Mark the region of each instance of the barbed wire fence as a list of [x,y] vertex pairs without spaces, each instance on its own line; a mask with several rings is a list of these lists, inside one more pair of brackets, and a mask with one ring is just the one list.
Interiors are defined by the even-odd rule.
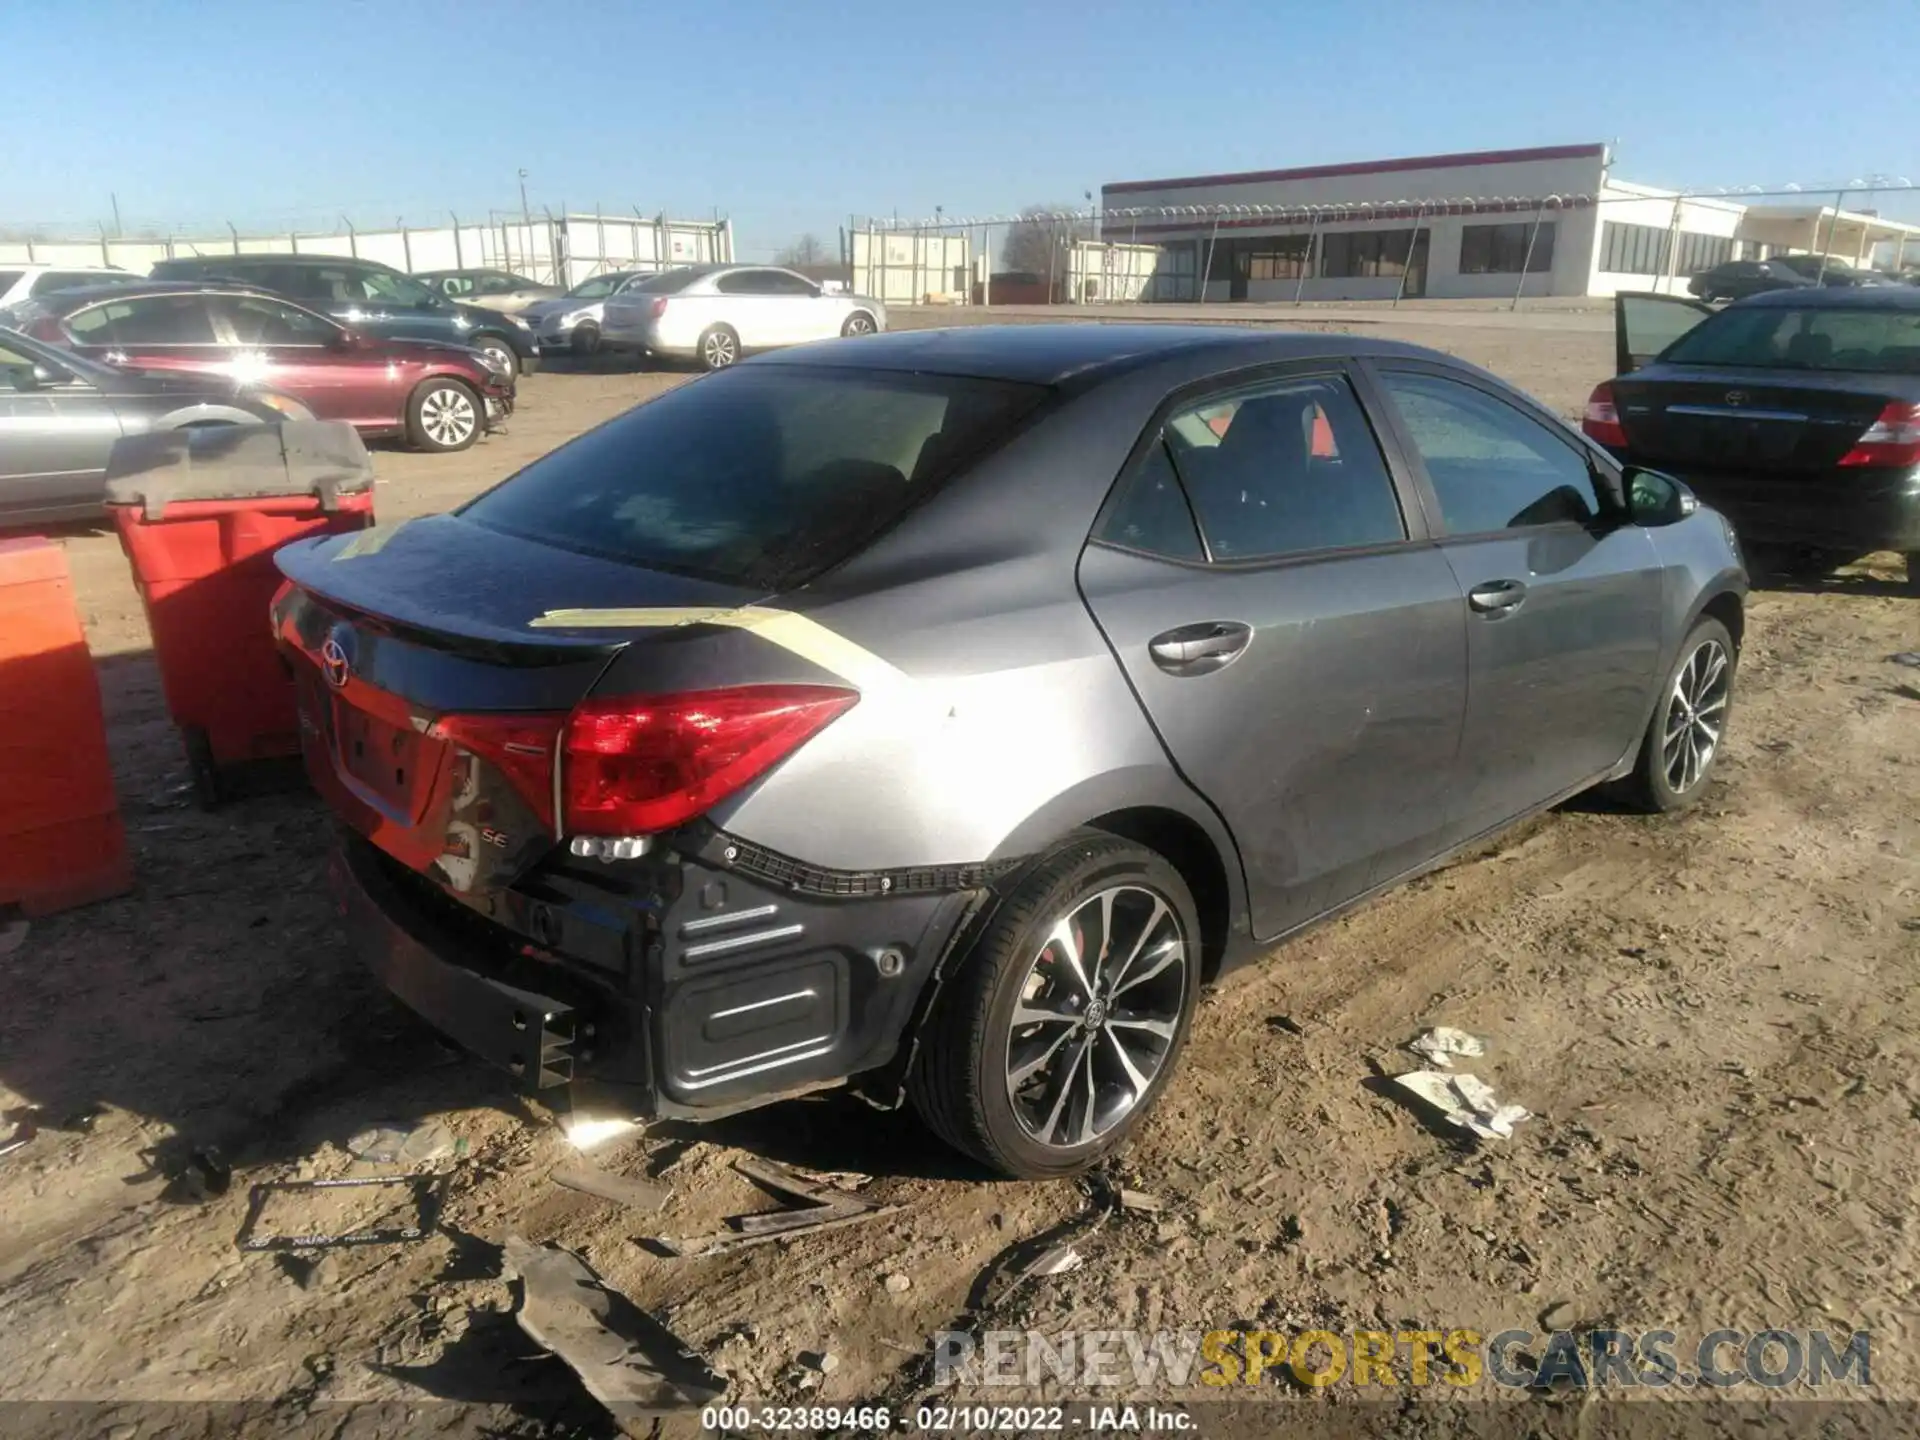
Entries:
[[[1399,258],[1394,306],[1405,298],[1425,222],[1451,216],[1501,214],[1529,217],[1526,247],[1509,302],[1516,310],[1526,295],[1542,227],[1567,212],[1631,205],[1644,211],[1670,205],[1656,270],[1611,272],[1654,275],[1668,289],[1688,276],[1679,269],[1683,223],[1689,203],[1747,206],[1770,199],[1816,204],[1806,248],[1822,255],[1822,271],[1841,229],[1879,218],[1873,210],[1846,212],[1849,195],[1871,205],[1881,195],[1914,193],[1920,186],[1905,176],[1874,175],[1845,181],[1729,186],[1646,193],[1556,193],[1528,196],[1473,195],[1334,201],[1290,205],[1241,203],[1089,207],[911,219],[850,216],[842,249],[857,285],[863,274],[879,274],[882,291],[902,269],[908,272],[907,288],[916,299],[924,292],[920,283],[950,269],[948,246],[930,247],[929,240],[962,237],[970,272],[975,255],[988,257],[983,278],[967,287],[975,304],[993,305],[995,240],[1022,226],[1048,227],[1050,263],[1072,256],[1074,243],[1090,238],[1108,256],[1114,246],[1197,247],[1192,271],[1103,271],[1096,286],[1098,303],[1112,303],[1110,279],[1147,281],[1121,300],[1138,303],[1177,298],[1207,305],[1207,287],[1227,278],[1214,267],[1222,234],[1257,230],[1260,238],[1304,240],[1291,274],[1294,306],[1306,303],[1306,283],[1320,276],[1315,243],[1330,226],[1389,220],[1411,220],[1407,252]],[[1045,278],[1045,303],[1058,303],[1061,277],[1055,270]],[[892,260],[886,242],[906,238],[905,261]],[[1069,285],[1069,303],[1088,301],[1084,282]],[[1905,259],[1907,236],[1899,234],[1895,265]],[[1794,248],[1791,242],[1758,241],[1775,249]],[[1860,229],[1861,249],[1872,249],[1866,238],[1871,229]]]

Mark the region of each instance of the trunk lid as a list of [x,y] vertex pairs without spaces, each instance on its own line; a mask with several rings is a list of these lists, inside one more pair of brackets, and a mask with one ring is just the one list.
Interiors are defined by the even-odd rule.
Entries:
[[291,584],[275,602],[274,627],[294,670],[306,767],[317,789],[340,818],[397,861],[458,893],[480,898],[504,888],[547,854],[555,842],[554,749],[567,715],[592,688],[618,650],[659,629],[569,627],[565,630],[531,628],[530,622],[552,609],[724,610],[761,599],[759,593],[557,549],[447,514],[286,547],[275,558]]
[[1657,365],[1616,378],[1611,384],[1631,458],[1637,463],[1695,473],[1720,471],[1814,479],[1833,469],[1891,402],[1905,398],[1897,377],[1856,374],[1818,374],[1799,371]]

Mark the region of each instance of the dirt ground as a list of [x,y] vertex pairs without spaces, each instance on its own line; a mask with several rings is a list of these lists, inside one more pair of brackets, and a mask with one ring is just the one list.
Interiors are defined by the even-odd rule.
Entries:
[[[361,975],[324,894],[322,813],[304,796],[255,797],[208,815],[192,808],[126,566],[111,536],[77,531],[65,539],[101,680],[139,887],[131,896],[37,922],[0,965],[0,1108],[39,1107],[44,1129],[0,1166],[0,1400],[0,1432],[47,1435],[598,1433],[606,1419],[569,1373],[517,1330],[497,1248],[508,1232],[564,1245],[710,1360],[746,1401],[907,1402],[921,1393],[929,1335],[948,1329],[1475,1328],[1869,1329],[1879,1395],[1920,1400],[1915,1362],[1920,1110],[1920,674],[1886,658],[1920,646],[1920,607],[1871,564],[1827,584],[1754,595],[1731,736],[1712,796],[1683,818],[1657,821],[1577,804],[1293,944],[1222,984],[1201,1008],[1182,1070],[1116,1173],[1164,1204],[1078,1233],[1081,1269],[1012,1288],[995,1264],[1088,1212],[1081,1185],[988,1183],[900,1116],[830,1094],[699,1128],[661,1124],[593,1151],[595,1164],[673,1187],[655,1216],[557,1187],[545,1177],[572,1147],[495,1075],[453,1054]],[[367,1124],[430,1117],[460,1136],[443,1223],[425,1242],[277,1258],[235,1247],[253,1183],[385,1172],[342,1149]],[[444,509],[593,423],[683,378],[605,365],[529,378],[510,431],[457,458],[378,452],[378,511],[392,519]],[[729,1166],[739,1153],[873,1176],[866,1193],[911,1208],[868,1224],[718,1258],[662,1259],[634,1237],[701,1234],[767,1198]],[[1610,337],[1595,325],[1471,323],[1409,314],[1355,328],[1431,343],[1494,369],[1571,414],[1610,369]],[[1400,1044],[1434,1022],[1487,1038],[1480,1074],[1535,1115],[1506,1143],[1464,1143],[1380,1092],[1376,1076],[1412,1067]],[[225,1193],[197,1194],[186,1156],[211,1144],[233,1164]],[[1423,1431],[1462,1409],[1431,1389],[1390,1428]],[[301,1231],[333,1220],[279,1195],[267,1218]],[[1271,1385],[1260,1396],[1352,1413],[1352,1389],[1305,1399]],[[1255,1413],[1246,1400],[1211,1413],[1221,1431]],[[838,1360],[823,1379],[798,1362],[821,1351]]]

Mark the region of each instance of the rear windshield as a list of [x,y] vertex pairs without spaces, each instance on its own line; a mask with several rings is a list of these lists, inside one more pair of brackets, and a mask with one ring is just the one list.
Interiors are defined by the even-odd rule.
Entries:
[[697,380],[627,412],[538,461],[458,512],[472,521],[535,540],[646,566],[772,591],[799,584],[850,557],[949,477],[993,447],[1049,393],[1043,387],[972,379],[805,366],[751,365]]
[[660,272],[630,287],[623,293],[678,294],[696,279],[709,272],[699,267],[684,267]]
[[1920,310],[1754,306],[1735,306],[1705,321],[1681,337],[1659,357],[1663,362],[1685,365],[1920,375]]

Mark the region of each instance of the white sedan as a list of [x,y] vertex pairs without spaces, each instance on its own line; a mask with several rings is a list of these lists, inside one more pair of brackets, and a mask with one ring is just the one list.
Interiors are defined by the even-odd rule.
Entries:
[[794,271],[770,266],[731,265],[682,268],[666,271],[605,300],[600,344],[613,349],[635,349],[666,357],[697,359],[709,371],[728,367],[745,352],[843,336],[864,336],[886,329],[886,310],[880,302],[863,296],[831,293]]

